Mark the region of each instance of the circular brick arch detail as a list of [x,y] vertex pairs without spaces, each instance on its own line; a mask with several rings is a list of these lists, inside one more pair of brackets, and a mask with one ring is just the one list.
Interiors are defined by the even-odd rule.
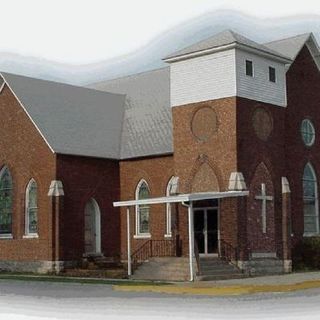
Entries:
[[191,123],[191,130],[193,134],[199,141],[203,141],[204,142],[211,138],[217,131],[218,127],[218,124],[216,112],[210,107],[208,105],[197,110],[194,114]]
[[265,108],[261,107],[257,107],[254,111],[253,113],[252,120],[252,124],[255,132],[258,138],[263,141],[267,141],[273,130],[273,119],[271,115]]

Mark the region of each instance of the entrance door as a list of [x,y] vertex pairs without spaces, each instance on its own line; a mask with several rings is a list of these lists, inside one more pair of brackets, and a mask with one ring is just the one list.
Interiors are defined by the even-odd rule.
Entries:
[[194,209],[194,239],[196,242],[198,247],[199,253],[204,255],[213,254],[218,254],[218,209],[214,208],[205,208],[203,209]]
[[95,254],[101,252],[101,246],[100,215],[100,211],[99,207],[97,203],[93,198],[85,205],[85,236],[84,234],[85,242],[85,253],[90,254]]

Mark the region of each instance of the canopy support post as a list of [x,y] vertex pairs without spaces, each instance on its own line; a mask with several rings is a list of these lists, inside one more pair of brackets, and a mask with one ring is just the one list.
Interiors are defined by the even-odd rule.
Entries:
[[129,278],[132,274],[131,254],[131,249],[130,232],[130,207],[128,206],[126,211],[127,213],[127,256],[128,268],[127,266],[128,272],[128,273]]
[[189,244],[189,261],[190,277],[190,281],[194,281],[193,259],[194,253],[194,245],[193,228],[194,230],[193,221],[193,205],[192,200],[189,204],[188,209],[188,218]]

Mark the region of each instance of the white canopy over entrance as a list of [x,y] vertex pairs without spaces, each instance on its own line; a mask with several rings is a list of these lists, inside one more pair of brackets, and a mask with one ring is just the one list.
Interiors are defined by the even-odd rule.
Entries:
[[193,206],[193,202],[196,201],[227,198],[231,197],[248,196],[249,191],[226,191],[224,192],[206,192],[186,194],[182,194],[171,196],[153,198],[137,200],[119,201],[113,203],[114,207],[127,207],[127,243],[128,265],[128,274],[130,277],[132,273],[131,266],[131,252],[130,229],[130,207],[141,205],[166,204],[167,203],[180,203],[183,205],[188,207],[189,250],[189,261],[190,277],[190,281],[194,280],[193,260],[194,252],[194,243]]

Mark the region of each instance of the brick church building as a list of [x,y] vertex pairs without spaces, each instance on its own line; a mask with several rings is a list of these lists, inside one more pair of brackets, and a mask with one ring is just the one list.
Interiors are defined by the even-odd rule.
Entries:
[[84,257],[103,257],[124,262],[129,275],[139,274],[139,268],[156,258],[152,263],[161,265],[161,259],[175,267],[180,260],[181,274],[176,277],[191,279],[205,273],[206,268],[220,260],[247,274],[290,272],[292,267],[291,250],[306,237],[319,236],[319,213],[318,176],[320,172],[320,112],[320,53],[314,35],[305,34],[260,45],[232,31],[225,31],[164,58],[167,67],[122,78],[94,84],[89,89],[1,72],[0,91],[0,269],[39,272],[59,271],[80,264]]

